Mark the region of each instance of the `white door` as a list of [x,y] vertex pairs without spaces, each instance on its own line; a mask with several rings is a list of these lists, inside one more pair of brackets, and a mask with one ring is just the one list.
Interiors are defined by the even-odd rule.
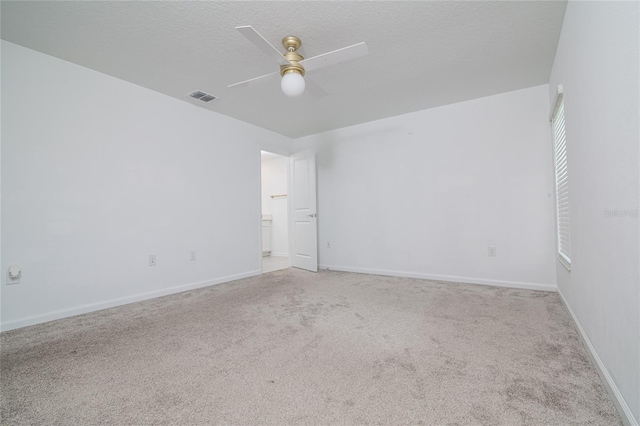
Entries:
[[315,272],[318,268],[317,255],[317,222],[316,199],[316,173],[315,152],[306,151],[301,153],[295,154],[290,157],[291,194],[291,255],[291,266]]

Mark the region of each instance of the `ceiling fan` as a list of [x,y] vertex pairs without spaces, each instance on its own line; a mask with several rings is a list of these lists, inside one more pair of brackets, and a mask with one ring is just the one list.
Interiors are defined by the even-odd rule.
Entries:
[[251,26],[240,26],[235,28],[268,56],[273,58],[280,66],[280,71],[272,73],[230,85],[229,88],[246,86],[272,78],[280,74],[282,91],[289,97],[296,97],[301,95],[306,89],[317,97],[324,97],[327,93],[309,77],[305,80],[305,73],[317,69],[369,54],[366,44],[362,42],[326,53],[305,59],[297,51],[302,43],[298,37],[288,36],[283,39],[282,43],[286,50],[284,54],[279,51]]

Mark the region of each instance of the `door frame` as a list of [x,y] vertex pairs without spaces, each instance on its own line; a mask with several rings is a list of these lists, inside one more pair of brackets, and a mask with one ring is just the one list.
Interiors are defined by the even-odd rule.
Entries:
[[291,250],[292,246],[291,231],[291,221],[289,217],[291,205],[290,194],[292,188],[290,172],[290,156],[291,154],[286,151],[271,147],[264,147],[258,146],[259,170],[260,171],[259,178],[260,185],[259,186],[260,201],[258,215],[258,221],[259,243],[258,250],[260,270],[261,275],[263,272],[263,259],[264,259],[262,251],[263,242],[262,237],[262,157],[261,152],[264,151],[287,158],[288,160],[286,173],[287,177],[287,205],[286,207],[288,216],[287,225],[288,254],[287,258],[288,262],[288,267],[291,267]]

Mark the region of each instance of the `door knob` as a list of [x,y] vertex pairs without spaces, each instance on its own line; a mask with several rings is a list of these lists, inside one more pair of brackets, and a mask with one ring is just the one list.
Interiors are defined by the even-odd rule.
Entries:
[[308,214],[307,217],[317,217],[317,214],[315,213],[313,214]]

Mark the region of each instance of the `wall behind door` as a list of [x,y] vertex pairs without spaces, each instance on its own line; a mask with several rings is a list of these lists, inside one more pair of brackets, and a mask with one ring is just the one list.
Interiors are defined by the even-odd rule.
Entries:
[[[553,171],[552,167],[547,85],[535,87],[380,120],[295,140],[296,151],[316,146],[318,163],[318,202],[319,258],[320,266],[354,271],[444,279],[502,285],[515,285],[555,290]],[[497,247],[497,257],[488,257],[488,245]]]

